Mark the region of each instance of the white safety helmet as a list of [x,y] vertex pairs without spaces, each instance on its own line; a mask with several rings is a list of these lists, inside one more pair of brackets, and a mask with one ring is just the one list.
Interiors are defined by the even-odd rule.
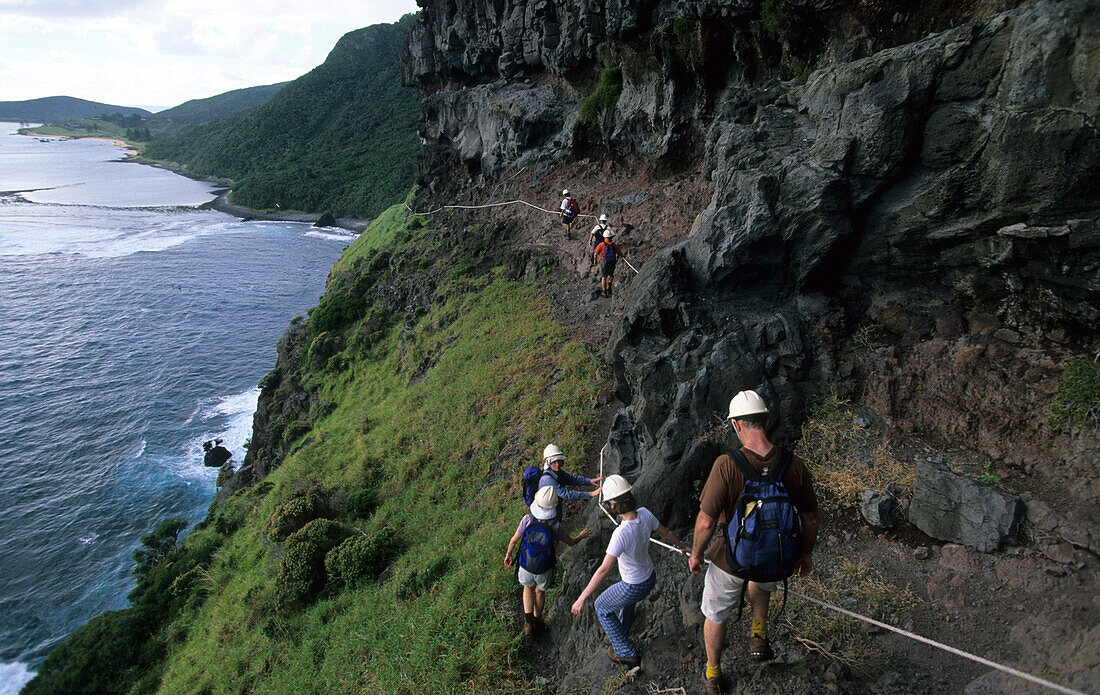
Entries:
[[562,192],[563,197],[564,196],[568,196],[570,195],[570,191],[568,189],[564,189]]
[[601,214],[599,218],[599,222],[604,223],[608,222],[608,218],[606,214]]
[[609,228],[608,228],[603,231],[603,237],[607,239],[610,239],[614,234],[613,230]]
[[564,455],[561,449],[557,446],[553,444],[550,444],[545,447],[543,454],[544,462],[543,470],[548,470],[551,463],[555,461],[564,461],[566,457]]
[[631,490],[631,485],[620,475],[615,474],[607,476],[604,480],[602,486],[604,500],[611,501],[627,493]]
[[763,400],[755,391],[749,390],[745,390],[736,394],[730,402],[728,419],[732,419],[757,414],[768,414],[769,412]]
[[554,518],[558,501],[558,494],[553,486],[548,485],[540,488],[536,494],[530,508],[532,515],[539,520],[548,520]]

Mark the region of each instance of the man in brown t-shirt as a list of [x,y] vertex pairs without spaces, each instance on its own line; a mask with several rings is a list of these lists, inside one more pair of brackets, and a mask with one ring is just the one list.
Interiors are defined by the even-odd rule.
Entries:
[[[711,562],[706,574],[701,608],[705,618],[704,629],[707,663],[704,681],[708,693],[719,693],[721,677],[720,660],[725,644],[726,620],[740,599],[742,580],[733,575],[726,557],[726,541],[722,537],[710,553]],[[695,526],[689,567],[693,573],[701,573],[704,563],[703,556],[715,534],[716,527],[732,519],[746,479],[729,455],[722,455],[715,461],[701,495],[701,507]],[[741,451],[754,469],[763,475],[777,460],[781,448],[771,443],[767,435],[768,411],[762,399],[753,391],[742,391],[731,400],[729,417],[742,444]],[[812,570],[811,554],[818,531],[817,502],[810,473],[801,459],[795,455],[781,478],[791,500],[798,511],[803,533],[802,553],[795,569],[803,577]],[[777,583],[758,583],[749,581],[747,591],[753,615],[749,644],[750,655],[756,660],[765,660],[773,657],[767,638],[766,623],[770,594],[777,589]]]

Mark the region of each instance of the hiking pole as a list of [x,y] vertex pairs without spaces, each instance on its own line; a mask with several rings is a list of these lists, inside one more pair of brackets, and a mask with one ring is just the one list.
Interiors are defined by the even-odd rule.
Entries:
[[624,261],[627,265],[629,267],[637,274],[640,272],[624,257],[623,259]]

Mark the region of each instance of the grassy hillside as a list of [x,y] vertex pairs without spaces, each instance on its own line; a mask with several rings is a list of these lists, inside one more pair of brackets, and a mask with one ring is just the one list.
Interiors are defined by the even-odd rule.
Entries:
[[208,98],[190,100],[178,106],[155,113],[155,119],[168,121],[177,126],[192,125],[230,116],[260,105],[268,101],[288,83],[284,82],[275,84],[234,90]]
[[[395,206],[348,248],[334,269],[320,306],[298,327],[307,334],[294,377],[321,395],[311,428],[285,431],[291,450],[263,482],[237,491],[173,551],[143,558],[144,574],[131,597],[134,607],[92,620],[53,652],[24,692],[29,694],[91,692],[144,693],[454,692],[482,688],[505,693],[526,688],[517,655],[519,636],[511,623],[516,580],[502,565],[503,548],[523,512],[518,472],[551,438],[567,451],[580,452],[591,433],[590,412],[597,384],[607,377],[582,346],[570,341],[533,285],[503,278],[500,269],[470,277],[445,258],[450,252],[419,219],[406,224]],[[420,273],[435,288],[432,304],[395,316],[362,289]],[[263,380],[267,393],[290,375],[274,373]]]
[[414,16],[410,15],[394,25],[375,25],[345,35],[321,66],[286,86],[266,104],[236,116],[192,127],[175,137],[150,143],[144,154],[150,158],[182,165],[194,173],[230,178],[236,181],[230,202],[254,208],[326,212],[371,218],[384,210],[390,202],[403,196],[412,182],[416,140],[417,95],[400,84],[398,51]]

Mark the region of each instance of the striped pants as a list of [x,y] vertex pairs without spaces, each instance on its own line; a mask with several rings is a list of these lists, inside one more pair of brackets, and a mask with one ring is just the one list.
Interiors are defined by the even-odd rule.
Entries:
[[655,571],[649,578],[640,584],[630,584],[620,581],[601,593],[593,604],[599,621],[605,633],[610,640],[616,654],[621,657],[630,658],[637,654],[637,649],[627,635],[634,621],[635,604],[647,597],[657,582]]

